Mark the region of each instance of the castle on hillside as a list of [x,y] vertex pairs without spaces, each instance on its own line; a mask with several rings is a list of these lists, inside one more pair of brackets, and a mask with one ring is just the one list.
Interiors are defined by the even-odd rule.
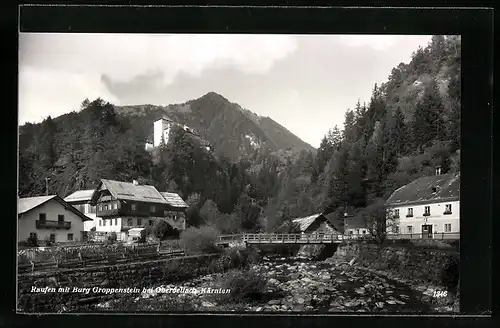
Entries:
[[208,142],[201,138],[197,132],[193,129],[185,125],[174,122],[169,118],[165,116],[154,122],[154,126],[153,143],[148,140],[146,143],[145,148],[147,151],[152,150],[160,146],[163,142],[165,145],[168,144],[170,132],[173,126],[178,126],[182,128],[186,132],[194,136],[201,143],[204,148],[208,151],[212,150],[212,148]]

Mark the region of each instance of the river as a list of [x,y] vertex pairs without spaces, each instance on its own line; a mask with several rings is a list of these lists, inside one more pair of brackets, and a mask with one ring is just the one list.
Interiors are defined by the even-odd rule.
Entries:
[[[233,302],[219,295],[184,293],[177,294],[148,292],[129,296],[98,304],[97,309],[105,311],[217,311],[287,312],[294,311],[319,313],[338,312],[415,313],[427,313],[437,311],[432,305],[430,296],[407,285],[376,273],[372,273],[342,261],[315,261],[305,258],[294,257],[290,258],[264,257],[261,262],[251,265],[249,270],[261,276],[268,284],[260,295],[244,302]],[[179,283],[160,286],[164,288],[201,288],[205,287],[216,288],[221,287],[220,283],[228,273],[207,275]]]

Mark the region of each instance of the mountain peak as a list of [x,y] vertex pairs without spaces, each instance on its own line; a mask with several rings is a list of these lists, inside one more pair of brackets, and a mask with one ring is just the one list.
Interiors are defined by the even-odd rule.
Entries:
[[229,100],[221,95],[213,91],[211,91],[199,98],[200,99],[207,99],[205,98],[216,100],[220,100],[224,101],[229,102]]

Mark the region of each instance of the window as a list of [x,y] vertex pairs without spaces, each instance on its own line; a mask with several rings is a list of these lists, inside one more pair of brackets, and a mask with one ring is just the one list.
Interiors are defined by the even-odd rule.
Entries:
[[131,204],[131,210],[134,211],[136,210],[136,204]]
[[154,205],[151,205],[150,208],[150,212],[152,213],[156,212],[154,211],[156,210]]
[[430,206],[425,206],[424,209],[424,216],[429,216],[430,214]]
[[102,205],[99,205],[98,208],[99,211],[102,211],[103,209]]
[[153,220],[149,220],[149,225],[152,226],[153,224]]
[[366,234],[366,230],[362,230],[362,234]]
[[96,206],[90,206],[90,213],[95,213],[96,211]]
[[408,208],[407,217],[413,217],[413,208]]
[[104,210],[107,211],[108,209],[108,205],[106,205],[108,204],[104,205]]
[[58,222],[64,222],[64,215],[58,215]]
[[115,223],[116,227],[118,224],[118,220],[119,219],[115,218]]
[[70,241],[74,240],[73,239],[73,234],[71,233],[70,232],[67,236],[67,240]]
[[33,239],[35,239],[36,241],[37,237],[37,233],[33,232],[30,233],[30,238]]
[[115,201],[115,203],[113,203],[113,209],[118,209],[118,205]]
[[55,241],[55,234],[50,234],[50,242],[54,243]]
[[39,213],[39,220],[41,221],[45,221],[46,219],[46,214],[44,213]]
[[103,220],[103,226],[106,226],[106,220]]
[[446,204],[445,206],[445,210],[444,214],[451,214],[452,212],[452,204]]
[[142,220],[141,219],[137,219],[137,225],[142,225]]
[[395,218],[399,218],[400,216],[400,214],[399,209],[395,209],[395,216],[394,214]]
[[174,221],[177,221],[177,215],[173,215],[172,217]]
[[133,221],[130,217],[127,221],[127,225],[129,226],[133,226]]
[[445,224],[445,232],[451,232],[451,223],[447,223],[449,224]]
[[110,226],[114,225],[113,224],[113,219],[110,219]]
[[101,225],[102,227],[102,220],[99,219],[98,222],[100,227]]
[[413,227],[411,226],[407,226],[407,232],[408,234],[412,234],[413,232]]

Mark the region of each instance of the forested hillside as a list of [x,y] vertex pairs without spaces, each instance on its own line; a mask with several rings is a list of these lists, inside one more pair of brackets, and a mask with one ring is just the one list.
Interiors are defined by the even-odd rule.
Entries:
[[[40,124],[26,124],[20,128],[20,146],[19,192],[21,196],[45,194],[45,178],[49,177],[50,192],[64,196],[76,190],[95,187],[99,177],[126,181],[134,179],[154,185],[161,191],[177,192],[189,203],[188,224],[212,224],[224,233],[278,229],[283,221],[327,210],[340,215],[345,212],[362,215],[377,208],[394,190],[418,177],[434,173],[435,166],[440,165],[443,173],[459,171],[460,147],[460,37],[434,36],[429,46],[416,50],[409,64],[401,63],[390,72],[387,82],[373,88],[372,97],[367,104],[358,103],[346,111],[343,127],[332,126],[323,139],[317,151],[270,119],[259,117],[214,93],[183,104],[164,107],[154,106],[115,107],[99,99],[82,103],[82,110],[53,119],[49,117]],[[144,150],[145,139],[151,137],[153,121],[164,113],[194,129],[214,146],[214,153],[206,151],[198,142],[180,129],[173,129],[169,143],[153,153]]]

